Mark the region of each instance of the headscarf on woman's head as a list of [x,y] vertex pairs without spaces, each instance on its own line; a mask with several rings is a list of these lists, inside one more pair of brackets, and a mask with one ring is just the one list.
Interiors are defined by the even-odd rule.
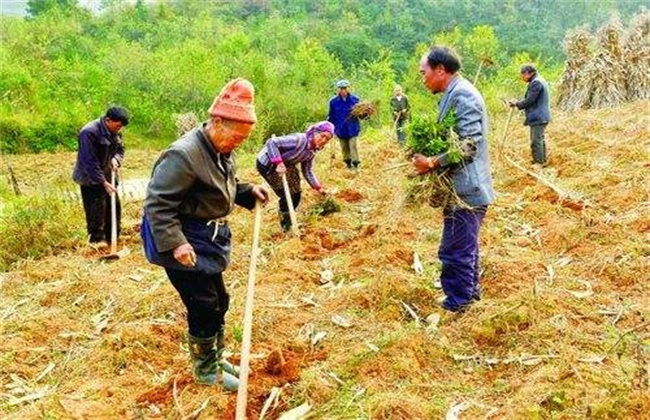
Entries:
[[328,121],[321,121],[308,127],[306,131],[306,136],[308,141],[311,141],[314,135],[318,133],[324,132],[328,132],[334,135],[335,128],[333,124]]

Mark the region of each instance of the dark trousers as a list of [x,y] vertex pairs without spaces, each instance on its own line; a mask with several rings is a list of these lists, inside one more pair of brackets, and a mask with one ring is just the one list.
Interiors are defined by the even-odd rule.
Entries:
[[209,275],[200,272],[180,270],[165,268],[169,279],[179,294],[187,310],[187,318],[190,335],[201,338],[207,338],[214,337],[219,331],[223,331],[225,322],[225,315],[229,307],[229,295],[226,290],[223,278],[221,273]]
[[[279,197],[279,211],[282,213],[289,213],[288,203],[285,195],[284,190],[274,190],[275,194]],[[298,209],[301,199],[301,193],[300,191],[290,194],[294,210]]]
[[547,160],[547,152],[545,138],[545,129],[548,124],[542,124],[538,125],[534,125],[530,126],[530,131],[531,149],[533,161],[535,163],[542,164],[546,164]]
[[[110,243],[111,239],[111,215],[110,196],[102,185],[81,185],[81,192],[86,221],[87,232],[90,236],[90,242],[96,242],[105,241]],[[118,196],[116,193],[116,209],[117,235],[119,238],[121,225],[121,204]]]
[[404,146],[406,138],[405,127],[406,121],[407,123],[406,119],[398,119],[395,125],[398,143],[402,146]]
[[[281,175],[275,171],[275,166],[266,167],[257,160],[256,167],[261,176],[265,179],[279,199],[279,206],[280,222],[283,227],[290,227],[290,218],[287,200],[285,194]],[[287,181],[294,210],[298,209],[301,199],[301,188],[299,170],[295,165],[286,165],[287,170],[286,175]]]
[[480,228],[488,206],[482,206],[473,209],[451,208],[445,208],[443,212],[444,216],[443,234],[438,254],[442,263],[441,282],[443,290],[447,297],[443,305],[453,310],[457,310],[471,303],[473,296],[480,294],[479,283],[479,244],[478,240]]

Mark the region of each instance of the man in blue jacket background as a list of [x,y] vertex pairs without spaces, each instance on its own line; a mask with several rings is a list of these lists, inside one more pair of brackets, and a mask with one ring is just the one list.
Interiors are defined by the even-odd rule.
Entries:
[[338,91],[337,95],[330,99],[329,104],[329,111],[327,120],[335,126],[335,134],[339,140],[343,156],[343,160],[348,168],[354,171],[358,170],[360,162],[357,147],[357,138],[360,132],[360,126],[358,118],[351,115],[351,111],[354,106],[359,103],[360,99],[356,96],[349,92],[350,82],[346,80],[339,80],[336,84]]
[[538,75],[536,68],[530,64],[526,64],[521,67],[520,74],[521,79],[529,84],[524,99],[520,101],[514,100],[509,100],[509,106],[525,110],[525,120],[524,125],[530,126],[530,135],[533,164],[546,165],[547,161],[547,151],[545,137],[545,131],[546,127],[551,120],[550,105],[550,98],[548,84],[542,77]]
[[[78,136],[78,150],[77,159],[73,173],[73,180],[80,186],[90,244],[105,241],[110,244],[111,232],[110,194],[118,192],[111,183],[111,172],[116,170],[123,163],[125,149],[120,133],[121,129],[129,123],[129,114],[124,108],[115,106],[108,109],[103,117],[90,122],[81,129]],[[118,237],[120,231],[121,209],[119,197],[116,193],[116,216]]]

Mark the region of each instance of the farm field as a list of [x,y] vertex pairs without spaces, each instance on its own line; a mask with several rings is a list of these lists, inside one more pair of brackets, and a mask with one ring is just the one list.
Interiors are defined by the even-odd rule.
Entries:
[[[325,217],[307,214],[318,198],[307,190],[299,215],[303,235],[299,238],[281,234],[277,221],[277,203],[271,202],[264,211],[256,287],[248,418],[257,418],[274,386],[281,391],[265,418],[277,418],[282,412],[308,402],[313,419],[383,419],[486,418],[644,418],[650,410],[650,174],[650,101],[641,101],[610,109],[557,113],[547,132],[550,148],[550,166],[537,171],[529,166],[528,131],[516,117],[504,142],[500,143],[506,119],[491,121],[490,150],[497,200],[489,209],[481,233],[483,299],[459,316],[439,310],[439,264],[436,253],[443,223],[440,209],[404,203],[407,169],[391,169],[404,161],[386,128],[367,130],[359,142],[363,167],[355,176],[325,150],[316,160],[316,171],[343,210]],[[18,261],[0,276],[0,417],[11,419],[52,418],[234,418],[235,394],[193,383],[184,338],[186,327],[182,303],[161,269],[147,263],[141,252],[138,230],[142,201],[125,201],[121,247],[130,251],[114,263],[99,261],[100,254],[78,238],[35,258]],[[234,234],[233,264],[224,275],[232,298],[227,320],[227,343],[238,361],[252,229],[252,213],[239,208],[230,220]],[[24,194],[52,196],[75,188],[69,179],[75,153],[8,156]],[[146,178],[158,152],[127,149],[124,179]],[[259,182],[250,152],[240,155],[240,179]],[[506,156],[568,193],[566,199],[509,163]],[[66,200],[64,212],[83,221],[82,205]],[[423,272],[416,272],[414,258],[422,262]]]

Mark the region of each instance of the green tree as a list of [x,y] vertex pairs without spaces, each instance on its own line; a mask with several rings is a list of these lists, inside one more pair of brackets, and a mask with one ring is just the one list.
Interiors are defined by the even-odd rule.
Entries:
[[78,0],[27,0],[27,12],[30,16],[35,17],[51,10],[56,9],[69,12],[72,11],[79,11],[78,4]]

